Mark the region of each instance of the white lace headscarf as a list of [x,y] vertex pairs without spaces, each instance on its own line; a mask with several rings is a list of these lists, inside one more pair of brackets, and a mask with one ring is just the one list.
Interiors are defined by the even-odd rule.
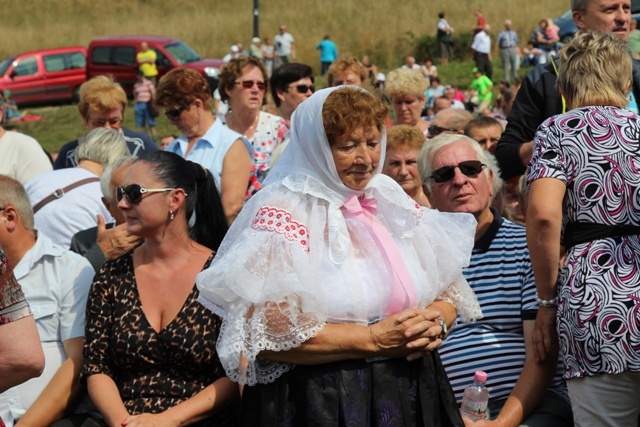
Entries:
[[[354,194],[362,193],[362,190],[354,190],[344,185],[338,175],[324,127],[323,120],[323,106],[328,96],[336,90],[341,89],[355,90],[369,93],[364,89],[354,86],[340,86],[319,90],[299,105],[294,112],[291,121],[292,125],[291,142],[265,180],[264,185],[283,181],[288,188],[295,191],[302,191],[340,205],[348,198]],[[384,161],[384,154],[386,150],[386,128],[382,125],[381,132],[381,159],[374,174],[380,174]],[[374,95],[369,94],[373,102]]]
[[331,151],[322,119],[324,103],[329,95],[339,89],[357,90],[369,94],[374,102],[378,102],[368,91],[356,86],[341,86],[323,89],[316,92],[297,107],[292,116],[292,133],[291,142],[265,180],[264,185],[280,183],[292,191],[302,193],[328,201],[330,205],[327,219],[330,245],[330,258],[337,263],[341,263],[345,258],[350,242],[350,237],[344,226],[344,218],[340,209],[346,200],[355,195],[364,194],[368,197],[373,197],[384,204],[388,203],[396,209],[404,210],[411,215],[394,215],[394,220],[400,228],[404,228],[404,233],[410,233],[411,227],[417,225],[418,220],[414,214],[414,204],[393,179],[381,173],[384,163],[387,136],[385,125],[380,130],[380,158],[373,177],[363,190],[356,190],[346,186],[339,177]]

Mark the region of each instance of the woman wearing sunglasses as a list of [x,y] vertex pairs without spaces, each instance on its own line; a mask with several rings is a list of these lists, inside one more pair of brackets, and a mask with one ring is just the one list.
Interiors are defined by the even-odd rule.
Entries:
[[271,156],[276,147],[288,138],[288,126],[284,118],[261,111],[264,101],[265,93],[268,88],[269,79],[265,68],[260,60],[246,56],[231,60],[221,68],[219,88],[222,101],[228,102],[230,111],[222,120],[223,124],[244,136],[251,144],[253,148],[253,164],[249,189],[246,196],[249,197],[259,190],[271,166]]
[[385,92],[389,96],[394,114],[393,125],[402,124],[416,126],[426,137],[428,133],[429,122],[423,119],[421,115],[426,103],[425,93],[429,84],[429,80],[424,78],[423,74],[410,70],[402,69],[398,69],[388,73]]
[[198,164],[185,160],[176,154],[159,151],[141,157],[130,166],[116,194],[130,233],[144,238],[144,242],[133,251],[105,264],[94,279],[87,305],[84,372],[90,397],[109,426],[184,425],[235,426],[233,414],[223,409],[239,396],[238,386],[226,378],[215,350],[221,319],[197,303],[198,291],[194,284],[196,274],[211,264],[215,253],[227,230],[227,224],[219,197],[210,173]]
[[176,153],[182,157],[200,164],[209,170],[222,197],[222,204],[229,223],[233,221],[243,205],[249,182],[253,153],[251,145],[236,132],[232,131],[215,118],[212,112],[212,94],[206,79],[198,72],[192,69],[180,67],[172,70],[162,77],[156,90],[156,103],[164,108],[166,116],[183,134],[167,147],[166,151]]
[[481,316],[476,299],[460,272],[473,247],[475,220],[468,214],[444,214],[421,208],[390,178],[381,173],[386,143],[385,124],[388,110],[379,98],[366,90],[348,85],[320,90],[298,106],[293,116],[293,139],[266,180],[264,188],[249,201],[230,230],[220,250],[216,263],[197,277],[201,301],[223,316],[223,332],[216,347],[229,378],[248,385],[243,392],[242,424],[249,426],[279,426],[286,418],[290,425],[344,426],[349,425],[436,426],[463,425],[436,349],[459,310],[465,320]]

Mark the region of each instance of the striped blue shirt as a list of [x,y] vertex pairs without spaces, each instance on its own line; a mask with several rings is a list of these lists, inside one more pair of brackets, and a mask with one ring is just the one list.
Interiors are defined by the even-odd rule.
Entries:
[[[488,373],[487,385],[492,400],[507,398],[516,384],[525,363],[525,347],[523,327],[523,320],[534,320],[537,312],[536,291],[531,263],[526,241],[526,232],[524,228],[500,217],[493,209],[494,221],[486,232],[475,244],[469,267],[463,269],[463,274],[476,294],[485,317],[474,323],[463,324],[457,320],[449,335],[438,349],[458,402],[461,402],[464,388],[472,384],[475,370],[482,370]],[[561,379],[562,367],[561,362],[551,387],[566,397],[566,389]]]

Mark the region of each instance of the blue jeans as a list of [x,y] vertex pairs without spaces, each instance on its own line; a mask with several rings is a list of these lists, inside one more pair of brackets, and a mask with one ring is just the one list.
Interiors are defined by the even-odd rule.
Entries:
[[137,102],[134,107],[135,117],[135,122],[137,127],[144,129],[145,126],[154,127],[156,126],[156,120],[150,116],[148,111],[147,104],[143,102]]

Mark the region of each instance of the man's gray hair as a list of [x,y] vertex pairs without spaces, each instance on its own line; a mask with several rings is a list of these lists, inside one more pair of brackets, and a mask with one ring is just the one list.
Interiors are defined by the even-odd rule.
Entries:
[[93,161],[105,167],[111,162],[118,158],[130,154],[126,142],[123,135],[118,131],[101,127],[92,130],[85,136],[78,140],[78,146],[75,152],[76,165],[85,160]]
[[15,207],[20,217],[23,226],[29,230],[34,230],[34,216],[33,211],[29,197],[23,185],[18,181],[6,175],[0,175],[0,207],[6,207],[7,205],[11,205]]
[[468,144],[476,154],[476,159],[487,166],[484,170],[485,175],[489,178],[491,170],[493,173],[493,186],[492,184],[493,194],[492,199],[496,197],[500,192],[502,188],[503,182],[500,176],[500,171],[495,157],[485,150],[474,140],[466,136],[458,134],[441,134],[429,140],[423,145],[419,155],[418,162],[419,173],[423,184],[424,184],[430,192],[432,188],[432,182],[431,177],[433,173],[433,168],[432,163],[438,151],[447,146],[457,142],[462,142]]
[[104,172],[100,179],[101,192],[102,192],[104,198],[110,203],[114,202],[113,197],[114,192],[114,188],[111,184],[112,174],[119,171],[124,168],[128,168],[136,159],[136,157],[128,155],[119,158],[108,164],[104,171]]

